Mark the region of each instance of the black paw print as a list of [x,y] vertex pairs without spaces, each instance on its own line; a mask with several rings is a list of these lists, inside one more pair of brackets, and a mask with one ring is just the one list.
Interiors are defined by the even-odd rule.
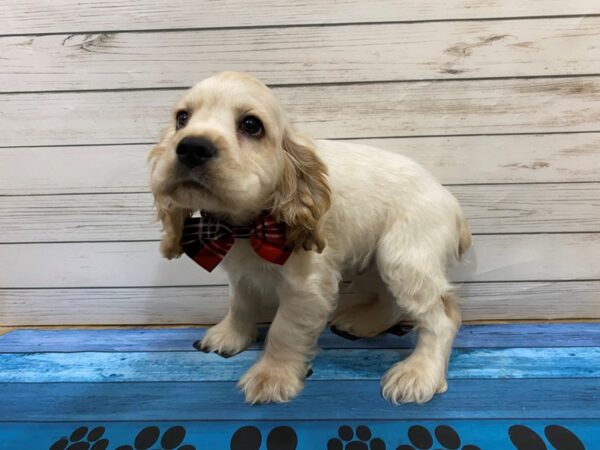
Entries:
[[[327,446],[327,450],[386,450],[385,442],[378,438],[371,439],[372,435],[371,431],[367,426],[361,425],[357,427],[355,431],[349,426],[343,425],[338,430],[338,434],[339,438],[333,438],[328,441]],[[358,440],[354,439],[355,435]]]
[[[154,447],[158,443],[160,436],[160,431],[158,427],[154,426],[149,426],[140,431],[136,437],[134,443],[134,447],[127,445],[120,446],[115,450],[143,450],[147,450]],[[184,428],[180,426],[175,426],[166,430],[161,439],[160,440],[160,450],[170,450],[174,449],[179,450],[196,450],[194,446],[190,445],[186,445],[180,446],[184,439],[186,433]]]
[[[459,449],[466,450],[480,450],[480,448],[474,445],[465,445],[461,447],[461,441],[456,431],[450,427],[445,425],[441,425],[436,427],[434,432],[436,441],[441,445],[443,450],[455,450]],[[427,450],[432,449],[434,442],[433,435],[424,427],[417,425],[409,428],[408,433],[409,442],[413,445],[401,445],[395,450]]]
[[107,439],[101,439],[106,429],[103,427],[97,427],[88,432],[88,428],[83,426],[74,430],[68,438],[64,437],[54,443],[50,448],[50,450],[106,450],[109,443]]
[[[566,428],[558,425],[549,425],[544,429],[544,433],[548,442],[557,450],[585,450],[585,447],[581,441],[576,435]],[[547,447],[543,440],[535,431],[523,425],[514,425],[509,428],[509,437],[514,446],[519,450],[547,450]]]
[[[262,442],[262,434],[258,428],[251,426],[246,426],[237,430],[232,437],[230,444],[230,450],[259,450]],[[275,428],[268,434],[266,444],[267,450],[296,450],[297,444],[297,436],[292,428],[285,426],[280,426]]]

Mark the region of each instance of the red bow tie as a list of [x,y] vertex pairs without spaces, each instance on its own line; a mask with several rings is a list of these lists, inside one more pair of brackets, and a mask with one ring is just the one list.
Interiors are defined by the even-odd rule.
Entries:
[[236,238],[249,239],[253,249],[261,258],[276,264],[283,265],[291,254],[291,249],[287,246],[286,237],[286,225],[276,221],[269,212],[263,211],[251,226],[233,226],[223,222],[203,212],[201,217],[190,217],[185,220],[181,243],[185,253],[204,269],[210,272],[218,265],[232,247]]

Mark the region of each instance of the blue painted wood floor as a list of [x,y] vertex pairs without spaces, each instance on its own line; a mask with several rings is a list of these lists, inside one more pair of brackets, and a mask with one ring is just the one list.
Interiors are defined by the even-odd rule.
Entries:
[[538,325],[490,325],[464,326],[457,339],[450,364],[448,392],[423,405],[391,406],[380,397],[379,380],[387,368],[410,353],[414,338],[411,333],[401,337],[389,334],[372,339],[349,341],[327,331],[320,340],[321,350],[313,365],[314,374],[307,380],[303,393],[289,404],[248,406],[235,388],[236,380],[258,357],[260,345],[230,359],[195,351],[191,344],[203,335],[203,329],[71,330],[49,331],[19,330],[0,337],[0,450],[143,450],[150,449],[205,450],[386,450],[434,449],[489,450],[600,450],[600,324],[542,324]]

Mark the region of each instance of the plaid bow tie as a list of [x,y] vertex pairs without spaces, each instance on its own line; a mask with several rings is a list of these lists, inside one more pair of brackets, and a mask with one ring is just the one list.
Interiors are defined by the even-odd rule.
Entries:
[[198,264],[206,270],[210,272],[217,266],[231,248],[236,238],[249,239],[253,249],[261,258],[276,264],[283,265],[291,254],[291,249],[287,246],[286,237],[286,225],[278,222],[265,210],[251,226],[233,226],[223,222],[203,212],[201,217],[190,217],[185,220],[181,243],[185,253]]

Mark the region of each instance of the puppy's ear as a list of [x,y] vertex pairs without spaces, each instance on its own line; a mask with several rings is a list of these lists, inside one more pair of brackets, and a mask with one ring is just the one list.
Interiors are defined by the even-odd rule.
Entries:
[[166,144],[167,139],[175,131],[168,127],[162,134],[159,143],[149,152],[148,159],[151,169],[151,179],[150,183],[154,198],[154,202],[157,213],[157,219],[161,221],[163,228],[163,235],[160,246],[161,252],[165,258],[172,259],[180,256],[183,252],[180,242],[185,218],[191,215],[191,211],[180,208],[173,204],[167,197],[163,195],[165,178],[157,168],[158,162],[167,149]]
[[321,229],[323,216],[330,206],[331,192],[326,178],[327,172],[326,166],[317,155],[314,144],[311,140],[298,133],[289,125],[285,130],[283,139],[284,161],[282,176],[279,182],[275,197],[273,212],[276,218],[288,225],[287,235],[288,243],[295,249],[300,248],[322,252],[325,246],[325,239]]
[[164,129],[161,133],[159,141],[150,151],[147,156],[147,160],[150,165],[151,173],[153,173],[156,167],[158,161],[161,156],[165,153],[166,149],[166,145],[167,141],[175,132],[174,128],[171,126]]
[[183,253],[183,249],[181,245],[181,238],[185,219],[191,215],[191,211],[178,208],[163,204],[160,200],[155,197],[155,203],[157,210],[157,218],[161,221],[163,228],[163,234],[160,246],[160,250],[163,256],[168,259],[178,258]]

